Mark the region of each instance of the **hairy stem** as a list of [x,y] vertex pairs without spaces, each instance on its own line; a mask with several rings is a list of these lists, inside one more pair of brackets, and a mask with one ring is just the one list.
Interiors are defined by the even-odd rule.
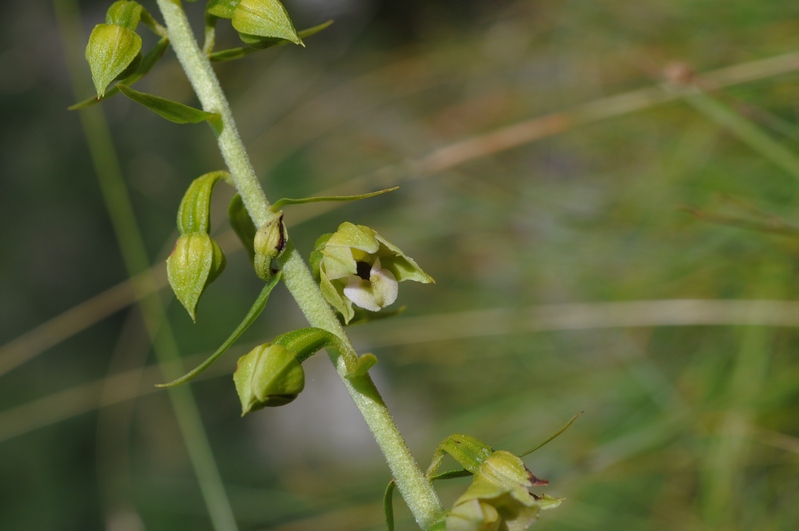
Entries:
[[[227,101],[209,61],[200,49],[179,0],[157,0],[168,28],[170,41],[205,111],[219,113],[224,127],[218,137],[218,144],[246,207],[256,226],[262,225],[269,217],[269,203],[259,183],[239,135]],[[412,456],[382,398],[368,375],[350,381],[344,377],[346,370],[343,359],[331,356],[339,375],[367,423],[386,458],[399,490],[421,528],[425,529],[437,520],[443,510],[437,495]],[[287,287],[311,325],[327,330],[341,338],[347,350],[345,354],[355,356],[355,350],[332,310],[323,297],[306,264],[297,250],[292,247],[284,258],[283,277]]]

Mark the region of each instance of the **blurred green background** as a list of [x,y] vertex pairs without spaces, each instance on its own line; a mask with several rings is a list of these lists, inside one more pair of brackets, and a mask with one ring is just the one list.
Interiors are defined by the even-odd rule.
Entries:
[[[437,443],[453,431],[478,436],[498,448],[521,452],[543,440],[579,411],[585,412],[564,435],[524,460],[536,475],[551,480],[547,493],[568,499],[534,527],[543,530],[779,530],[799,527],[799,395],[797,262],[799,151],[799,53],[799,4],[782,0],[435,1],[285,0],[299,28],[335,19],[333,26],[301,47],[273,49],[216,67],[269,198],[297,197],[329,190],[356,194],[399,183],[399,192],[342,207],[295,206],[285,216],[297,247],[308,254],[316,237],[346,220],[371,226],[411,255],[438,281],[434,286],[403,284],[399,297],[409,310],[395,319],[351,329],[357,347],[381,359],[372,371],[415,455],[425,467]],[[3,6],[0,59],[2,134],[0,323],[0,530],[208,530],[211,524],[167,395],[152,385],[162,380],[124,267],[78,114],[65,107],[92,94],[88,66],[70,72],[64,50],[80,58],[90,28],[102,21],[108,1],[38,0]],[[207,376],[191,385],[225,489],[241,530],[383,530],[381,497],[390,475],[368,431],[324,355],[309,359],[307,390],[291,405],[241,418],[230,376],[237,357],[256,344],[304,323],[289,296],[279,288],[259,321]],[[164,260],[175,239],[174,216],[190,179],[223,166],[207,126],[170,124],[119,96],[101,105],[154,270],[164,286]],[[220,187],[213,204],[214,233],[228,253],[228,268],[201,300],[197,324],[162,290],[180,351],[190,366],[217,347],[242,317],[261,287],[223,221],[230,192]],[[195,105],[195,99],[171,51],[137,88]],[[459,479],[439,486],[445,503],[451,504],[468,482]],[[397,497],[398,529],[414,529],[408,510]],[[220,23],[221,47],[237,46],[235,33]],[[202,2],[186,5],[195,22],[201,21]],[[666,86],[663,73],[694,88]],[[70,76],[87,91],[75,96]]]

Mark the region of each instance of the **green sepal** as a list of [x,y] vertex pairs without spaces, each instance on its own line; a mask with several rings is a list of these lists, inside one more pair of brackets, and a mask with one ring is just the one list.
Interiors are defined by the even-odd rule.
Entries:
[[429,479],[433,476],[440,465],[445,455],[448,454],[454,458],[463,468],[471,473],[475,473],[483,463],[494,451],[488,444],[474,437],[463,434],[453,434],[448,437],[438,445],[433,458],[431,464],[425,474]]
[[221,130],[221,119],[218,114],[208,112],[188,106],[184,104],[135,90],[119,82],[117,86],[123,94],[132,100],[144,106],[164,118],[172,122],[180,124],[191,123],[198,123],[204,121],[208,121],[218,134]]
[[240,194],[235,194],[228,207],[228,214],[229,222],[243,245],[248,254],[251,264],[254,260],[254,252],[253,243],[257,230],[244,204]]
[[[253,40],[254,44],[243,47],[232,48],[208,54],[208,58],[213,62],[222,62],[242,58],[265,48],[282,46],[293,43],[283,39],[273,39],[248,35],[246,41],[242,38],[243,42],[249,42]],[[323,30],[332,24],[333,20],[328,21],[308,29],[298,31],[298,36],[302,39],[307,38]]]
[[241,0],[209,0],[206,9],[206,13],[218,18],[232,19],[235,11],[240,1]]
[[[541,507],[538,502],[538,498],[530,494],[528,488],[545,482],[534,483],[534,478],[519,457],[505,451],[496,451],[486,458],[474,473],[474,479],[465,493],[457,499],[446,520],[446,530],[451,531],[482,531],[490,529],[525,530],[537,520]],[[553,502],[547,501],[547,505],[552,506]]]
[[314,248],[309,258],[310,265],[313,276],[317,282],[320,280],[320,271],[319,267],[323,257],[322,252],[327,242],[333,235],[333,233],[322,234],[316,241]]
[[286,40],[296,44],[303,45],[302,41],[296,31],[284,6],[277,0],[240,0],[234,11],[232,18],[232,26],[241,34]]
[[396,485],[395,481],[393,478],[388,484],[384,494],[383,505],[387,531],[394,531],[395,528],[393,502],[393,495]]
[[261,226],[256,232],[253,241],[253,247],[254,253],[253,264],[256,274],[263,280],[268,281],[274,273],[272,268],[274,261],[284,253],[288,244],[288,234],[285,226],[283,222],[283,212],[275,212]]
[[262,312],[267,302],[272,289],[276,286],[282,276],[279,271],[268,284],[266,284],[242,321],[233,332],[217,350],[202,363],[194,369],[183,376],[170,382],[163,384],[157,384],[156,387],[172,387],[189,381],[197,376],[204,371],[228,350],[252,324]]
[[107,11],[106,16],[106,24],[124,27],[132,31],[135,31],[141,19],[143,7],[137,2],[129,0],[118,0],[111,5]]
[[242,416],[265,407],[275,407],[285,405],[293,401],[304,388],[305,382],[304,371],[296,358],[296,354],[279,344],[266,343],[257,347],[239,359],[236,370],[233,376],[234,383],[242,405]]
[[426,531],[447,531],[446,523],[447,524],[446,520],[447,514],[446,512],[439,520],[435,522],[430,526],[428,527]]
[[280,210],[283,206],[288,205],[302,204],[320,202],[334,202],[355,201],[373,197],[397,190],[399,186],[389,188],[365,194],[342,196],[320,196],[294,199],[292,198],[283,198],[275,202],[269,209],[275,211]]
[[89,38],[85,53],[85,57],[89,64],[93,81],[98,97],[103,97],[106,89],[115,79],[124,75],[138,57],[141,58],[140,53],[143,44],[140,36],[130,29],[118,25],[108,24],[97,24],[93,30]]
[[167,271],[169,283],[178,299],[191,316],[192,320],[196,321],[196,306],[199,299],[205,289],[224,269],[226,261],[224,255],[218,245],[207,233],[193,233],[179,237],[172,252],[167,260]]
[[342,315],[345,325],[349,323],[354,317],[354,311],[352,305],[344,295],[343,288],[339,283],[333,284],[326,276],[322,275],[320,281],[320,290],[327,301],[337,311]]
[[565,498],[555,498],[545,493],[536,500],[541,510],[546,510],[553,509],[559,507]]
[[196,233],[208,233],[210,226],[210,213],[211,199],[213,188],[220,179],[231,183],[230,174],[226,171],[213,171],[194,179],[182,198],[177,215],[177,227],[181,235]]
[[[121,80],[124,84],[129,86],[137,82],[147,74],[163,56],[169,45],[169,41],[167,37],[162,37],[156,44],[142,59],[138,66],[135,73]],[[103,96],[96,96],[88,98],[69,107],[68,110],[76,110],[94,105],[119,93],[119,89],[116,85],[106,90]]]

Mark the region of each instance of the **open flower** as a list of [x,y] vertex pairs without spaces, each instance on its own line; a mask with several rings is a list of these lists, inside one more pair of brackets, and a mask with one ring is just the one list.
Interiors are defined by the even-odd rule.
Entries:
[[473,481],[467,490],[455,503],[446,520],[446,531],[524,531],[537,520],[540,510],[553,508],[560,504],[561,500],[547,496],[538,497],[530,493],[527,489],[536,485],[546,485],[545,481],[536,479],[518,457],[506,451],[496,451],[484,460],[474,475]]
[[353,305],[375,313],[396,301],[398,290],[398,283],[407,280],[425,283],[435,282],[412,259],[369,227],[345,222],[340,225],[337,232],[322,237],[317,243],[312,262],[318,273],[322,292],[329,303],[344,316],[345,321],[349,322],[354,316]]

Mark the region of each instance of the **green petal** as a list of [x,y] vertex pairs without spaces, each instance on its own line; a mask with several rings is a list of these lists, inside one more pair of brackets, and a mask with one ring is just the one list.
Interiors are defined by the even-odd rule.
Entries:
[[354,317],[354,313],[351,302],[343,294],[343,288],[339,285],[334,285],[326,276],[322,271],[320,282],[320,289],[325,298],[337,311],[343,315],[347,324]]

